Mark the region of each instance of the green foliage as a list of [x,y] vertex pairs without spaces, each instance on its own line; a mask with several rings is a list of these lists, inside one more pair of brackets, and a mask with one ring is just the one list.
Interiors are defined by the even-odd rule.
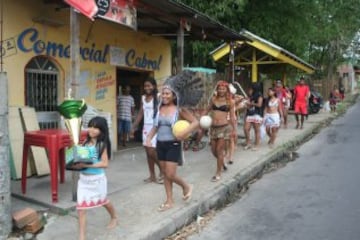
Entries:
[[[278,45],[300,57],[312,64],[318,68],[317,77],[327,76],[333,72],[338,63],[344,61],[343,56],[353,39],[355,35],[360,29],[360,5],[359,0],[274,0],[267,1],[261,0],[224,0],[220,1],[210,0],[205,1],[201,0],[184,0],[181,1],[219,21],[225,25],[239,32],[243,28],[244,28],[265,39]],[[202,65],[207,66],[212,64],[207,53],[214,49],[219,43],[207,44],[203,44],[203,42],[189,43],[187,52],[189,55],[188,59],[190,65]],[[354,51],[359,51],[359,49],[354,49]]]

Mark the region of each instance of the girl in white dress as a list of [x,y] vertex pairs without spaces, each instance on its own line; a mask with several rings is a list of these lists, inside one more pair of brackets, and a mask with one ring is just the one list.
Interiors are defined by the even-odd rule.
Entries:
[[270,139],[269,139],[268,143],[270,147],[273,147],[281,122],[281,121],[283,114],[281,105],[280,100],[276,97],[275,90],[269,87],[268,92],[268,98],[266,104],[265,110],[264,123],[266,128],[266,132]]
[[[133,136],[135,130],[141,121],[143,120],[142,138],[144,147],[146,152],[148,165],[150,176],[143,181],[148,183],[152,182],[163,183],[162,172],[157,158],[156,149],[156,136],[153,137],[151,141],[151,146],[145,146],[146,137],[152,128],[154,124],[154,119],[157,113],[158,105],[158,93],[157,86],[156,82],[154,78],[148,77],[144,82],[144,94],[141,99],[141,103],[139,112],[134,123],[133,124],[133,128],[131,132],[131,136]],[[156,177],[155,170],[155,165],[157,165],[159,169],[160,173],[158,178]]]

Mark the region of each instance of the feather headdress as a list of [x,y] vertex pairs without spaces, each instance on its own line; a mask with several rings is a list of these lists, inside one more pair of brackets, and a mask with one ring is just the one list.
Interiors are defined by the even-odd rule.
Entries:
[[203,96],[204,90],[203,82],[201,78],[195,74],[196,72],[185,70],[174,76],[169,77],[165,82],[163,88],[168,88],[176,94],[177,98],[178,106],[183,107],[193,107],[197,105]]

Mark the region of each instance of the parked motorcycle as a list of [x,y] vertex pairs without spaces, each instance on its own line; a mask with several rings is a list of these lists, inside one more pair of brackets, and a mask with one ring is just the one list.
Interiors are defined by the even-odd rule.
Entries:
[[314,114],[319,112],[323,107],[323,99],[320,93],[316,91],[312,90],[311,89],[310,94],[308,107],[308,111],[310,114]]

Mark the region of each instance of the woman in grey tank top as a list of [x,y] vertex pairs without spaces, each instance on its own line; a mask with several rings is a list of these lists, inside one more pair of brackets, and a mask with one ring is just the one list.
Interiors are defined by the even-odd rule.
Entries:
[[[169,86],[165,85],[162,90],[161,95],[161,104],[155,120],[154,125],[147,137],[146,144],[150,147],[152,137],[157,133],[157,139],[156,148],[161,168],[164,174],[164,183],[166,195],[166,201],[159,206],[159,211],[164,211],[174,207],[173,190],[173,183],[179,184],[183,191],[183,200],[186,201],[190,199],[193,187],[176,174],[177,166],[182,164],[181,142],[193,131],[199,127],[199,123],[195,117],[186,109],[177,107],[177,96],[174,90]],[[190,122],[190,126],[184,130],[184,132],[179,136],[175,137],[172,132],[172,127],[178,119],[183,119]]]

